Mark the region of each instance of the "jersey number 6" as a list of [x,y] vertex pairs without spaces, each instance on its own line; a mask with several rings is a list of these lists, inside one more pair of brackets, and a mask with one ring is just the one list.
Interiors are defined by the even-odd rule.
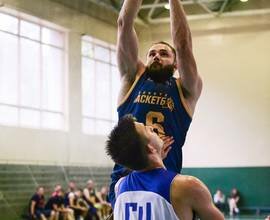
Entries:
[[163,114],[161,112],[157,112],[151,111],[147,113],[146,118],[146,125],[148,126],[152,126],[154,128],[158,129],[158,131],[160,134],[164,134],[165,133],[164,130],[163,126],[159,123],[163,123],[165,118]]

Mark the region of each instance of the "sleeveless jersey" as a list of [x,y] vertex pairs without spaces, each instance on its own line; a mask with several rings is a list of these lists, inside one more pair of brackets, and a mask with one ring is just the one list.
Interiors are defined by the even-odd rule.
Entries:
[[162,168],[158,168],[150,171],[134,171],[127,176],[122,179],[120,179],[115,188],[116,194],[116,201],[114,209],[114,218],[118,220],[163,220],[167,219],[174,220],[178,220],[170,200],[170,190],[171,184],[174,178],[177,174],[174,172],[168,171]]
[[[158,129],[160,133],[165,133],[166,136],[173,136],[174,142],[171,147],[172,147],[167,156],[163,162],[167,169],[175,172],[180,173],[182,168],[182,147],[185,141],[186,135],[192,119],[187,107],[185,104],[183,94],[181,88],[180,81],[178,81],[172,76],[166,84],[158,84],[154,82],[144,73],[136,79],[123,101],[118,108],[118,113],[119,119],[128,114],[132,114],[137,120],[139,122],[149,125]],[[114,201],[114,186],[118,179],[122,177],[125,170],[121,165],[116,164],[111,175],[112,182],[110,188],[110,193],[109,195],[112,206]]]

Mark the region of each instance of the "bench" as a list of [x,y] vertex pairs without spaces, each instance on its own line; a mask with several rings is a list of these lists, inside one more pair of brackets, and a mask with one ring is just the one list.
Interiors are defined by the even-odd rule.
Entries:
[[266,211],[269,215],[270,211],[270,206],[243,206],[245,207],[240,207],[240,211],[252,211],[256,213],[256,215],[260,215],[262,213],[266,213]]

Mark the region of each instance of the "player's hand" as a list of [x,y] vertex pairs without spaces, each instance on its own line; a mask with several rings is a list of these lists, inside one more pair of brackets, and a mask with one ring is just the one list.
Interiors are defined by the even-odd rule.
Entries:
[[162,159],[165,159],[166,158],[168,153],[171,149],[171,146],[174,142],[174,140],[172,136],[162,136],[161,139],[162,139],[164,144],[163,145],[161,155]]

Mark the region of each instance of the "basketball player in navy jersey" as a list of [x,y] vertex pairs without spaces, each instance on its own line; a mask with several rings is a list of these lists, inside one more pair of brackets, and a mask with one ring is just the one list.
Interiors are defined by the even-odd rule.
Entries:
[[[190,125],[197,101],[201,93],[202,85],[202,80],[198,74],[195,60],[192,51],[192,41],[190,31],[183,8],[179,0],[169,0],[170,8],[171,31],[174,48],[169,44],[165,42],[160,42],[154,43],[148,51],[146,65],[138,58],[138,42],[134,27],[134,20],[139,10],[142,0],[125,0],[119,15],[118,24],[117,57],[119,70],[121,77],[122,87],[119,95],[118,108],[119,119],[127,114],[132,114],[140,122],[152,126],[159,131],[159,133],[166,143],[170,143],[163,151],[165,156],[164,163],[167,169],[173,171],[180,173],[182,166],[182,147],[185,141],[187,131]],[[114,194],[113,189],[115,184],[119,178],[127,173],[126,169],[116,163],[111,176],[112,180],[109,197],[113,206],[114,201]],[[173,75],[176,70],[179,72],[179,78],[174,78]]]
[[119,120],[118,125],[114,128],[109,136],[106,147],[107,153],[115,162],[133,170],[132,172],[118,181],[115,188],[116,200],[114,210],[114,219],[121,220],[136,220],[140,219],[151,220],[192,220],[195,214],[202,220],[224,220],[224,216],[215,206],[212,201],[211,195],[205,185],[195,177],[180,175],[175,172],[166,170],[165,166],[162,160],[161,154],[164,142],[161,139],[154,131],[153,127],[142,124],[134,121],[133,117],[126,116]]

